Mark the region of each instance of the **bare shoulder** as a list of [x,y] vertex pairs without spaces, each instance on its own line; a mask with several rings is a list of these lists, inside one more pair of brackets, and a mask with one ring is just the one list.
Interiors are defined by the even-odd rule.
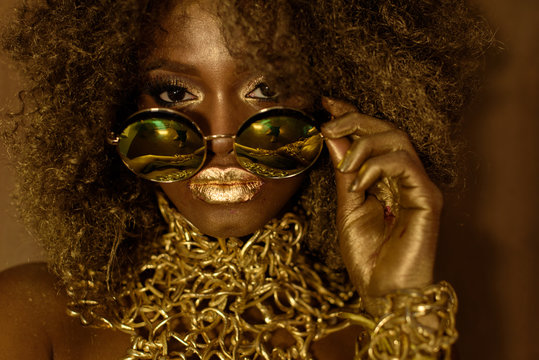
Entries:
[[0,360],[9,359],[33,359],[37,360],[46,359],[107,359],[118,358],[123,355],[128,344],[128,336],[109,330],[83,327],[79,321],[68,316],[66,311],[67,303],[67,296],[57,280],[47,269],[46,263],[34,263],[11,268],[0,273],[0,350]]
[[32,263],[8,269],[0,273],[0,309],[2,317],[2,324],[18,321],[16,322],[21,325],[23,321],[31,321],[33,326],[38,327],[41,325],[46,325],[50,328],[51,322],[49,321],[45,324],[35,321],[35,315],[39,314],[44,320],[51,320],[57,310],[65,307],[67,298],[61,289],[55,277],[48,272],[46,264],[42,263]]
[[0,346],[3,350],[0,355],[0,359],[51,359],[52,349],[49,331],[52,318],[51,314],[58,305],[59,300],[55,295],[55,281],[53,276],[48,272],[45,264],[39,263],[19,266],[0,272]]
[[41,298],[48,302],[58,300],[54,295],[60,293],[57,284],[56,278],[49,272],[45,263],[31,263],[18,266],[0,272],[0,299],[3,305],[9,308],[13,308],[23,304],[28,303],[39,306],[41,304],[33,304],[35,298]]

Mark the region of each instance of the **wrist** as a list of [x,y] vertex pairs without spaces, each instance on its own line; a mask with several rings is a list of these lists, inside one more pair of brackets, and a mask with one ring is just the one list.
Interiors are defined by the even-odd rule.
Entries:
[[[410,289],[400,290],[381,297],[365,299],[365,308],[373,317],[371,322],[365,323],[370,335],[367,339],[363,338],[357,352],[356,359],[385,359],[389,358],[410,359],[449,359],[451,347],[457,338],[457,332],[455,328],[455,317],[457,306],[457,300],[456,295],[451,285],[446,282],[442,282],[420,289]],[[354,317],[350,316],[353,322]]]

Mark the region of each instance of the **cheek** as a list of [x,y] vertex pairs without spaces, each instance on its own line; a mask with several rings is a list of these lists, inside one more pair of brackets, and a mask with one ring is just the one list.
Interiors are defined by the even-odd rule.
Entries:
[[266,188],[262,195],[264,196],[264,201],[268,208],[267,210],[271,209],[275,212],[274,216],[280,211],[297,192],[304,180],[304,175],[294,177],[280,180],[271,180],[267,181]]

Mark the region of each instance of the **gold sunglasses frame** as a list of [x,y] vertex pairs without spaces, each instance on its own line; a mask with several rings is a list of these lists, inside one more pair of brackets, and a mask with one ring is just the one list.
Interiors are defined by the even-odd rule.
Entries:
[[[238,127],[238,131],[234,134],[221,134],[205,135],[196,122],[192,120],[189,116],[179,111],[172,109],[159,107],[142,109],[134,113],[128,117],[120,133],[124,131],[130,125],[141,120],[131,121],[129,120],[138,117],[142,113],[167,113],[170,115],[179,116],[189,121],[192,126],[201,134],[204,142],[204,155],[200,166],[187,178],[179,180],[166,181],[156,180],[142,176],[130,167],[123,158],[118,146],[120,142],[120,136],[115,132],[111,132],[107,138],[107,143],[116,147],[122,161],[126,166],[130,170],[136,175],[150,181],[161,183],[169,183],[187,180],[196,174],[205,165],[207,154],[207,148],[208,142],[216,139],[229,138],[234,140],[234,144],[238,133],[242,130],[245,124],[251,121],[256,121],[256,118],[263,115],[268,112],[282,111],[283,113],[290,112],[301,115],[304,118],[308,120],[318,131],[322,140],[324,138],[319,126],[313,117],[302,111],[294,108],[277,106],[263,109],[250,116]],[[240,167],[260,177],[272,179],[283,179],[296,176],[306,171],[314,165],[318,159],[323,149],[323,144],[317,154],[313,159],[310,165],[301,170],[296,173],[284,176],[269,176],[258,174],[243,166],[238,159],[238,155],[236,150],[236,146],[234,146],[234,154]]]

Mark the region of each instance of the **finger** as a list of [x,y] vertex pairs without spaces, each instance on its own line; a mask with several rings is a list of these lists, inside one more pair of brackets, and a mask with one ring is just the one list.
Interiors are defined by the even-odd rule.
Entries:
[[[358,204],[362,204],[364,200],[364,193],[357,192],[353,194],[349,193],[349,189],[356,177],[356,173],[348,173],[346,174],[339,171],[335,171],[336,188],[338,197],[337,201],[342,204],[343,202],[350,201],[354,201]],[[326,139],[326,144],[328,148],[333,165],[337,169],[338,165],[343,159],[347,151],[350,147],[351,141],[345,137],[340,139]]]
[[399,151],[405,151],[409,153],[414,160],[420,163],[420,160],[406,134],[402,131],[394,129],[393,130],[375,134],[362,136],[354,141],[346,153],[344,157],[338,166],[338,170],[342,172],[351,172],[358,171],[361,165],[369,158],[390,152]]
[[352,143],[351,139],[345,138],[341,138],[339,139],[325,139],[328,150],[330,154],[330,157],[335,168],[337,169],[339,165],[344,159],[346,154]]
[[334,117],[339,117],[347,113],[352,112],[357,112],[357,108],[353,105],[345,101],[327,97],[322,97],[322,106]]
[[[343,137],[339,139],[330,139],[326,137],[325,141],[335,170],[343,159],[352,142],[350,139]],[[357,112],[356,107],[351,104],[344,101],[326,97],[322,97],[322,106],[334,117],[338,117],[351,112]],[[335,175],[336,187],[338,198],[338,202],[341,203],[347,200],[346,194],[348,193],[348,190],[355,178],[355,174],[344,174],[336,170]],[[363,194],[357,193],[352,195],[359,204],[362,204],[364,200]]]
[[365,135],[392,130],[394,126],[388,122],[363,114],[356,112],[351,112],[325,123],[322,127],[322,133],[329,138],[338,138],[354,134],[357,135]]
[[378,181],[384,177],[391,177],[399,179],[399,187],[412,193],[408,196],[400,198],[405,201],[400,203],[402,206],[419,208],[432,208],[431,203],[437,199],[429,199],[429,194],[433,193],[435,186],[430,180],[420,165],[405,151],[397,151],[368,159],[361,167],[358,172],[357,176],[350,186],[350,191],[362,193],[363,194]]

